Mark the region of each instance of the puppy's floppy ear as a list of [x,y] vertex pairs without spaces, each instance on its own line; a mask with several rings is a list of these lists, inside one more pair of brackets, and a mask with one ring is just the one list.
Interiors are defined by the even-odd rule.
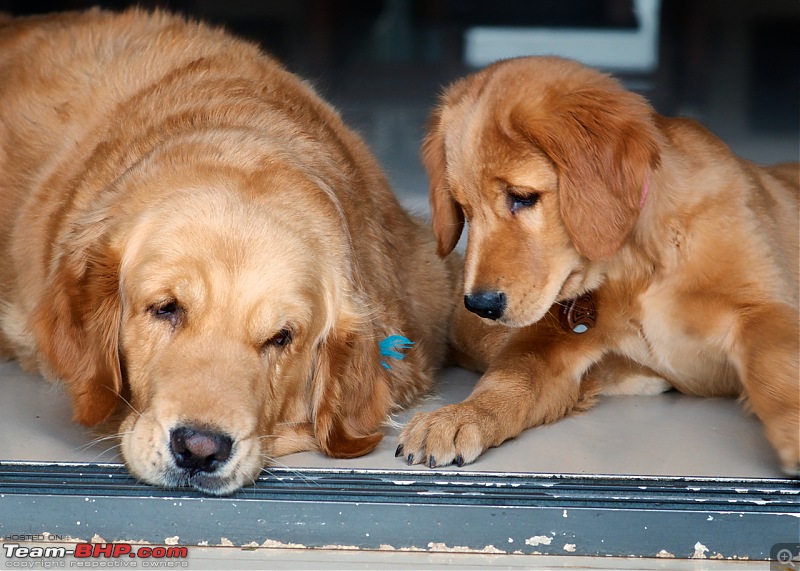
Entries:
[[441,123],[441,115],[442,107],[438,107],[432,114],[428,124],[428,129],[422,145],[422,160],[430,180],[429,200],[431,207],[433,229],[437,240],[437,254],[443,258],[453,251],[458,242],[464,226],[464,216],[462,210],[453,197],[446,178],[446,159],[443,127]]
[[592,72],[593,76],[575,89],[549,90],[540,101],[524,101],[516,106],[511,119],[521,131],[547,154],[556,166],[559,176],[559,194],[561,214],[573,242],[580,253],[593,260],[605,259],[619,249],[633,228],[638,218],[644,186],[650,173],[659,165],[661,136],[654,122],[654,111],[643,98],[624,89],[610,77]]
[[89,227],[73,231],[64,243],[71,247],[58,253],[47,281],[45,293],[32,314],[31,325],[39,350],[46,358],[47,366],[63,381],[72,400],[74,420],[88,426],[100,423],[109,417],[117,405],[122,383],[118,347],[121,307],[118,291],[118,259],[97,229]]
[[329,456],[339,458],[352,458],[364,455],[373,450],[384,436],[379,427],[386,419],[392,408],[388,371],[382,367],[378,339],[369,320],[352,315],[340,317],[333,329],[318,346],[313,383],[313,414],[314,430],[321,450]]

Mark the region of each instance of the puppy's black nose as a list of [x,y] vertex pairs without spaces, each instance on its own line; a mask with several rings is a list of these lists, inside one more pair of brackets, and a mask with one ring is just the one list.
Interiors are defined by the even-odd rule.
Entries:
[[465,295],[464,299],[465,307],[470,311],[482,317],[495,320],[501,317],[506,307],[506,297],[504,293],[499,291],[480,291],[469,295]]
[[172,430],[170,434],[170,449],[178,467],[196,472],[213,472],[226,462],[230,456],[233,443],[231,438],[223,434],[194,429],[189,427],[179,427]]

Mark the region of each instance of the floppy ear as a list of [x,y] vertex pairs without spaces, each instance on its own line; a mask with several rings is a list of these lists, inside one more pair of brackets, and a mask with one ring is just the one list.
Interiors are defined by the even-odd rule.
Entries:
[[313,384],[314,430],[321,450],[329,456],[339,458],[352,458],[364,455],[373,450],[384,436],[380,427],[391,411],[392,403],[388,371],[382,367],[378,339],[369,321],[356,318],[345,317],[340,319],[318,349]]
[[643,98],[624,89],[608,76],[601,76],[594,84],[572,91],[552,90],[539,102],[526,101],[516,107],[512,119],[520,130],[549,156],[556,166],[559,176],[559,194],[561,214],[573,242],[580,253],[593,260],[606,259],[620,248],[637,221],[645,183],[649,175],[659,164],[661,135],[654,123],[654,111]]
[[429,201],[431,206],[433,230],[437,240],[437,254],[443,258],[453,251],[458,242],[464,226],[464,213],[454,199],[446,179],[446,160],[443,129],[441,123],[441,106],[433,112],[429,121],[427,133],[422,146],[422,160],[430,179]]
[[[121,375],[118,348],[118,341],[121,312],[118,290],[118,262],[103,237],[75,232],[66,243],[79,245],[75,249],[61,253],[50,273],[43,296],[32,314],[31,325],[39,350],[46,358],[47,365],[63,381],[72,400],[74,420],[88,426],[98,424],[108,418],[116,407],[121,388]],[[79,244],[90,244],[84,248]]]

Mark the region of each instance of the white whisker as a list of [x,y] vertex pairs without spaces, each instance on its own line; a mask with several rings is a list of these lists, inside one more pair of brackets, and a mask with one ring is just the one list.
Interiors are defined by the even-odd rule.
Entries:
[[96,461],[100,459],[108,453],[113,450],[122,448],[120,443],[113,445],[100,452],[96,454],[92,461]]
[[[289,471],[305,483],[314,485],[316,487],[322,487],[317,484],[315,479],[304,474],[300,471],[285,464],[280,462],[273,457],[262,454],[261,457],[273,467],[284,469]],[[274,477],[278,477],[277,475],[270,471],[269,467],[265,467],[261,470]]]
[[118,396],[131,410],[132,411],[139,416],[142,416],[142,413],[135,408],[131,403],[120,394]]
[[[94,438],[85,444],[76,448],[75,451],[80,452],[84,452],[97,445],[101,443],[113,440],[121,440],[124,435],[133,433],[130,431],[126,431]],[[112,447],[118,447],[121,445],[119,441],[118,443]]]

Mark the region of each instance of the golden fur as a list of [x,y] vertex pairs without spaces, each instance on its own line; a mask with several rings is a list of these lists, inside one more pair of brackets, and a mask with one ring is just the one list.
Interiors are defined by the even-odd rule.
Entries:
[[[1,21],[0,32],[0,352],[53,379],[61,379],[72,400],[75,419],[86,426],[118,421],[122,455],[132,474],[147,482],[165,486],[188,485],[209,493],[226,494],[253,480],[270,457],[313,448],[335,457],[354,457],[371,451],[382,437],[381,426],[393,409],[408,405],[431,384],[431,375],[443,360],[459,269],[436,257],[433,233],[402,210],[367,147],[309,87],[250,44],[203,25],[165,14],[134,10],[121,14],[97,11]],[[397,333],[415,342],[404,359],[389,359],[390,370],[382,366],[378,342]]]
[[[530,57],[500,62],[451,85],[433,114],[422,155],[430,177],[434,227],[441,256],[452,251],[467,220],[468,236],[464,278],[467,302],[488,302],[497,326],[464,310],[456,310],[456,343],[485,374],[465,402],[413,417],[401,436],[402,451],[410,462],[425,462],[430,465],[472,462],[488,447],[495,446],[525,430],[592,405],[598,392],[629,392],[645,381],[644,392],[658,392],[663,380],[684,393],[703,396],[740,396],[759,418],[787,473],[796,474],[800,455],[800,381],[798,375],[798,164],[762,167],[734,156],[722,142],[694,121],[659,117],[641,97],[625,90],[612,78],[565,59]],[[597,326],[582,334],[567,332],[558,324],[558,304],[588,291],[595,293],[597,308]]]

